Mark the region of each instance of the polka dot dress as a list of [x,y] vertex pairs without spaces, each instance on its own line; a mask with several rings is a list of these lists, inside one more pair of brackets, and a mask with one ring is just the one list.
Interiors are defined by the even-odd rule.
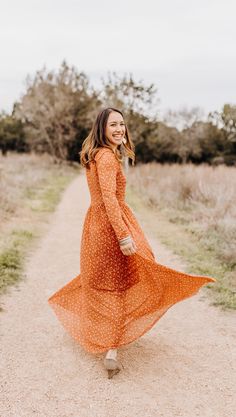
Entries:
[[[171,306],[178,302],[196,294],[203,284],[217,281],[212,277],[192,275],[177,271],[156,262],[153,252],[133,212],[125,201],[126,179],[121,165],[111,150],[103,147],[97,153],[94,161],[90,163],[90,170],[86,169],[86,175],[91,198],[91,202],[85,217],[82,234],[80,257],[80,274],[73,279],[50,297],[48,301],[61,323],[71,336],[89,352],[96,353],[128,344],[141,336],[151,328]],[[128,256],[123,255],[119,246],[119,240],[131,235],[136,244],[137,250],[135,254]]]

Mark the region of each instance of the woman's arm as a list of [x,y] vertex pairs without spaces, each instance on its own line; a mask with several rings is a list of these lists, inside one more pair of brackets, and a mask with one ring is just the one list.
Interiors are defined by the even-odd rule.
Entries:
[[118,201],[116,195],[116,176],[118,169],[117,162],[114,154],[109,150],[104,150],[102,155],[97,158],[96,162],[98,177],[102,195],[103,200],[109,220],[114,230],[118,240],[121,240],[127,237],[131,237],[129,230],[122,217],[121,209]]

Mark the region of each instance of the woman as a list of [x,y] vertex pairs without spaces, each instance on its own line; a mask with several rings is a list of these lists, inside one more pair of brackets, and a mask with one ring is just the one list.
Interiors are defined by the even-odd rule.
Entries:
[[207,283],[217,281],[213,278],[205,276],[196,276],[177,271],[157,263],[151,248],[131,209],[125,202],[125,192],[126,180],[122,167],[122,158],[124,154],[134,161],[134,146],[124,119],[122,112],[114,108],[106,108],[98,114],[90,133],[83,143],[80,155],[81,164],[86,168],[86,175],[91,198],[91,202],[85,217],[81,241],[80,264],[80,274],[51,296],[48,301],[66,330],[88,351],[93,353],[106,352],[104,363],[110,379],[121,370],[121,365],[117,358],[117,348],[132,342],[150,329],[172,305],[197,293],[201,286]]

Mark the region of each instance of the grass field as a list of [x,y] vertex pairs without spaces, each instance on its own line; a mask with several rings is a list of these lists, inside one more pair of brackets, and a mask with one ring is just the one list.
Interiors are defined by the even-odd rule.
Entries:
[[[154,163],[130,167],[127,177],[127,200],[134,209],[145,214],[145,218],[155,236],[185,260],[189,273],[200,274],[214,276],[218,282],[212,286],[210,291],[216,305],[220,305],[224,308],[236,309],[236,168],[220,166],[216,167],[185,165],[162,165]],[[58,165],[53,164],[49,156],[28,155],[12,153],[5,157],[0,156],[0,292],[4,292],[9,285],[16,284],[22,277],[24,264],[38,238],[44,232],[63,191],[72,179],[80,172],[80,168],[77,164],[71,166],[65,163]]]
[[216,167],[187,165],[162,165],[154,163],[129,167],[127,194],[127,199],[131,205],[140,211],[146,210],[146,217],[152,219],[152,229],[155,235],[175,252],[185,259],[189,273],[207,275],[216,277],[217,283],[210,287],[215,304],[231,310],[236,308],[236,168],[221,166]]
[[60,199],[61,194],[68,184],[79,171],[79,167],[75,165],[71,166],[65,163],[59,165],[53,164],[49,156],[45,155],[25,154],[10,153],[7,157],[0,156],[0,249],[0,293],[6,291],[7,287],[17,283],[22,277],[25,259],[30,255],[30,251],[37,239],[47,227],[49,219]]

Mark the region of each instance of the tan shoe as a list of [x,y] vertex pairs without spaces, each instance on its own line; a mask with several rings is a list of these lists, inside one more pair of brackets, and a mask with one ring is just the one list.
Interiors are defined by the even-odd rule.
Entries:
[[108,372],[108,379],[110,379],[115,375],[120,372],[121,368],[122,370],[122,366],[121,364],[118,360],[114,359],[108,358],[105,357],[103,363],[104,361],[104,365]]
[[110,348],[106,353],[104,360],[104,365],[108,372],[108,379],[110,379],[121,370],[122,365],[123,366],[117,359],[117,352],[118,354],[117,348]]

